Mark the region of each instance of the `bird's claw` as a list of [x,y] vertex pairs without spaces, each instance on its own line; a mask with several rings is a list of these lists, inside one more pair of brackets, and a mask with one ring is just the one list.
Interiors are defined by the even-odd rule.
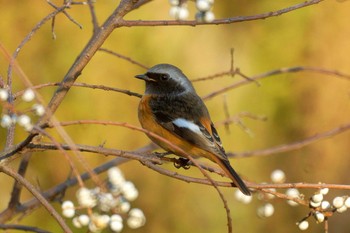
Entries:
[[179,158],[174,162],[174,166],[179,169],[180,168],[184,168],[186,170],[190,168],[190,166],[188,162],[189,162],[189,159],[185,158]]

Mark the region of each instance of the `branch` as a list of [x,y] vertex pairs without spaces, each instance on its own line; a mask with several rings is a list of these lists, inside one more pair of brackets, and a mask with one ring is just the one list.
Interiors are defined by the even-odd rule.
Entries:
[[312,0],[306,1],[289,7],[278,10],[260,14],[248,16],[240,16],[223,19],[218,19],[213,21],[209,23],[203,22],[198,22],[194,20],[189,21],[167,20],[131,20],[123,21],[119,22],[118,26],[125,26],[129,27],[134,26],[186,26],[211,25],[215,25],[228,24],[243,22],[256,20],[260,20],[268,18],[282,15],[298,9],[320,3],[325,0]]
[[124,16],[132,9],[133,5],[137,2],[136,0],[130,1],[126,0],[122,0],[117,8],[113,12],[106,21],[92,37],[75,61],[65,76],[60,85],[56,91],[51,99],[47,109],[49,114],[45,114],[39,121],[38,125],[42,125],[46,124],[49,120],[52,114],[54,114],[57,109],[76,80],[80,75],[82,71],[89,62],[96,52],[113,31],[117,22],[121,21]]
[[303,140],[295,142],[288,144],[279,145],[274,147],[261,150],[250,151],[233,153],[228,153],[226,154],[230,157],[239,158],[246,157],[259,156],[263,156],[275,154],[289,151],[296,150],[311,144],[320,140],[322,140],[350,130],[350,123],[346,124],[338,127],[322,133],[316,134]]
[[12,177],[18,182],[22,185],[27,188],[27,189],[34,197],[38,199],[38,201],[42,204],[44,208],[46,208],[50,215],[51,215],[55,218],[56,222],[60,225],[63,230],[68,233],[73,233],[70,229],[66,224],[64,220],[50,204],[41,194],[36,188],[23,177],[9,167],[8,166],[0,165],[0,172],[2,172]]
[[[265,78],[272,76],[286,73],[303,72],[314,72],[326,75],[331,75],[342,79],[349,80],[350,82],[350,75],[340,72],[336,70],[331,70],[320,68],[315,67],[299,66],[295,66],[297,67],[292,67],[282,68],[270,71],[250,77],[249,79],[245,79],[233,84],[227,86],[219,90],[213,92],[207,95],[202,97],[203,100],[211,99],[212,98],[223,93],[235,88],[248,84],[252,83],[252,80],[256,81]],[[226,71],[228,72],[224,72],[217,75],[213,75],[205,78],[201,78],[201,80],[211,79],[225,75],[231,75],[233,71]]]
[[26,226],[14,224],[0,224],[0,229],[7,230],[19,230],[27,232],[45,233],[49,233],[51,232],[35,227]]

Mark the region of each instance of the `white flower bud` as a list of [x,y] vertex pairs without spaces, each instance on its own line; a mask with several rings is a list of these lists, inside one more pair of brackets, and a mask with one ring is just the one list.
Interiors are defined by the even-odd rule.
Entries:
[[95,225],[94,221],[91,221],[88,226],[90,232],[95,233],[102,231],[100,230],[102,229],[100,229]]
[[110,217],[110,227],[113,232],[120,232],[123,228],[123,220],[121,216],[117,214],[115,214]]
[[316,208],[320,206],[321,204],[321,202],[315,202],[311,200],[310,200],[309,204],[311,205],[309,206]]
[[97,215],[93,217],[94,224],[95,224],[97,228],[102,229],[106,228],[107,227],[110,220],[110,217],[107,215]]
[[72,201],[66,200],[68,201],[64,201],[61,206],[62,209],[69,209],[74,208],[74,203]]
[[100,193],[98,196],[98,202],[100,210],[104,211],[105,212],[110,211],[108,210],[112,209],[118,205],[118,203],[117,199],[115,199],[111,193]]
[[119,208],[122,213],[126,213],[130,210],[131,206],[129,202],[125,201],[123,201],[119,204]]
[[170,18],[171,17],[177,19],[179,14],[180,8],[179,6],[172,6],[169,11]]
[[205,0],[197,0],[196,3],[196,7],[198,10],[203,12],[208,11],[211,9],[211,5],[209,1]]
[[8,99],[9,95],[8,91],[6,89],[0,88],[0,100],[2,101],[6,101]]
[[347,197],[345,200],[344,205],[348,208],[350,208],[350,197]]
[[249,204],[252,200],[252,196],[248,196],[244,194],[238,189],[236,189],[235,194],[235,196],[236,200],[237,200],[245,204]]
[[329,188],[322,188],[321,190],[320,188],[320,193],[324,195],[328,194],[329,190]]
[[213,22],[215,20],[215,16],[213,12],[211,11],[207,11],[206,13],[205,11],[204,17],[204,21],[207,23]]
[[264,218],[272,216],[274,212],[274,206],[272,204],[268,203],[264,204],[264,205],[259,207],[257,211],[257,213],[259,217]]
[[130,228],[135,229],[140,227],[144,225],[146,221],[146,219],[142,211],[143,210],[141,210],[137,208],[133,208],[135,209],[131,209],[129,213],[129,218],[127,219],[127,223]]
[[113,232],[117,232],[117,233],[122,231],[123,227],[123,222],[121,221],[111,221],[110,223],[110,227]]
[[29,116],[27,115],[22,115],[20,116],[19,116],[17,121],[20,126],[25,127],[25,126],[30,124],[31,122],[31,120]]
[[317,220],[318,223],[322,223],[325,219],[325,217],[323,213],[316,211],[314,215],[316,220]]
[[32,108],[37,116],[43,116],[45,112],[45,107],[43,105],[39,104],[34,104],[32,107]]
[[308,221],[305,220],[301,222],[298,224],[298,226],[300,230],[304,230],[308,229],[309,225]]
[[274,170],[271,174],[270,177],[273,183],[283,183],[286,179],[285,173],[281,170],[279,169]]
[[2,116],[1,119],[1,127],[6,128],[8,128],[14,123],[13,120],[9,115],[6,114]]
[[81,228],[82,226],[82,225],[79,221],[78,217],[74,217],[72,221],[72,222],[75,228],[76,227],[77,228]]
[[319,193],[315,193],[317,194],[314,194],[311,198],[313,202],[318,203],[322,202],[323,198],[323,194]]
[[189,14],[189,9],[188,11],[187,7],[182,6],[179,8],[178,15],[177,19],[180,20],[186,20],[188,18]]
[[[288,196],[292,198],[298,198],[300,194],[298,190],[294,188],[289,188],[291,189],[287,189],[286,194]],[[298,204],[297,202],[290,200],[288,200],[287,203],[292,206],[297,206]]]
[[178,6],[179,4],[179,0],[169,0],[169,4],[172,6]]
[[110,217],[110,221],[115,221],[122,222],[123,221],[122,217],[118,214],[114,214]]
[[95,207],[97,204],[97,199],[93,192],[90,190],[84,187],[83,187],[79,189],[76,194],[77,198],[78,201],[80,206],[84,207],[89,208]]
[[344,204],[344,198],[342,197],[338,197],[340,196],[336,197],[333,199],[333,206],[338,209],[339,208],[341,208]]
[[108,169],[107,175],[108,173],[108,179],[111,184],[115,186],[121,186],[125,181],[124,175],[120,169],[116,167],[111,167],[113,168]]
[[83,214],[79,216],[78,215],[78,219],[79,223],[83,226],[87,226],[88,225],[90,221],[90,217],[87,215]]
[[330,209],[331,207],[330,203],[327,201],[322,201],[321,204],[321,209],[324,210]]
[[61,206],[62,210],[62,215],[65,217],[70,218],[74,216],[75,214],[75,210],[73,202],[69,201],[64,201]]
[[135,200],[138,196],[138,191],[132,182],[128,181],[125,181],[121,188],[123,195],[126,200],[131,201]]
[[342,213],[346,211],[347,209],[348,208],[344,205],[342,206],[338,208],[337,207],[337,212],[340,213]]
[[35,98],[35,94],[33,90],[30,88],[29,88],[25,90],[22,96],[22,98],[25,102],[29,102],[33,100]]

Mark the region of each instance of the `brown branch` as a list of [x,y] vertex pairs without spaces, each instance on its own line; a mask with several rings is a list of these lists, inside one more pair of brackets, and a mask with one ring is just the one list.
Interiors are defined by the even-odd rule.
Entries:
[[[297,67],[292,67],[282,68],[270,71],[250,77],[249,79],[239,81],[239,82],[229,85],[219,90],[213,92],[209,94],[202,97],[205,100],[210,99],[216,96],[226,92],[232,89],[248,84],[252,83],[251,79],[252,80],[256,81],[265,78],[286,73],[305,72],[313,72],[322,74],[327,75],[336,76],[334,77],[341,78],[346,80],[350,80],[350,75],[340,72],[336,70],[331,70],[320,68],[315,67],[299,66],[295,66]],[[231,71],[227,71],[219,74],[210,76],[211,77],[202,78],[202,80],[205,79],[218,77],[223,75],[227,75],[231,74]]]
[[319,133],[300,141],[295,142],[288,144],[279,145],[274,147],[260,150],[242,152],[228,153],[227,154],[228,156],[237,158],[246,157],[259,156],[263,156],[275,154],[289,151],[296,150],[316,142],[339,134],[347,131],[350,130],[350,123],[343,125],[322,133]]
[[50,231],[48,231],[35,227],[26,226],[22,225],[14,224],[0,224],[0,229],[7,230],[19,230],[27,232],[45,233],[50,233]]
[[[24,203],[19,205],[18,205],[16,209],[10,209],[8,208],[0,214],[0,222],[4,222],[8,221],[13,218],[16,214],[26,212],[33,210],[39,206],[40,202],[35,198],[34,198]],[[56,197],[60,196],[66,189],[75,185],[78,183],[78,179],[75,176],[58,185],[42,193],[45,198],[51,201],[54,201]],[[124,158],[116,158],[107,162],[93,169],[93,173],[99,174],[105,171],[114,166],[117,166],[131,160]],[[144,153],[149,151],[153,149],[153,146],[147,146],[137,150],[138,153]],[[84,181],[90,179],[90,175],[87,171],[79,177]]]
[[92,21],[93,27],[93,34],[96,34],[97,33],[99,29],[99,25],[96,14],[94,6],[94,1],[92,0],[87,0],[87,1],[89,8]]
[[[11,194],[11,198],[8,205],[8,209],[15,209],[20,203],[20,196],[22,188],[22,185],[17,181],[16,181],[13,186]],[[29,161],[31,157],[31,153],[27,153],[23,156],[18,169],[18,174],[23,177],[25,177],[25,175],[27,168],[29,164]]]
[[52,114],[54,114],[57,109],[76,80],[80,75],[82,71],[89,62],[96,52],[113,31],[117,22],[121,21],[124,16],[130,11],[137,1],[135,0],[122,0],[118,6],[95,34],[93,34],[90,40],[75,61],[70,68],[59,86],[53,96],[48,106],[47,113],[40,120],[38,124],[42,125],[46,124],[49,120]]
[[[85,83],[75,83],[71,86],[76,87],[81,87],[86,88],[97,89],[107,91],[112,91],[122,93],[130,96],[134,96],[140,98],[142,97],[142,95],[131,91],[117,88],[110,87],[102,85],[89,84]],[[41,84],[34,86],[32,86],[32,89],[40,89],[46,87],[54,86],[58,86],[61,84],[57,82],[54,83],[47,83]],[[22,91],[19,91],[13,95],[15,99],[22,95],[24,95],[23,94],[25,90],[20,90]]]
[[136,26],[187,26],[210,25],[216,25],[229,24],[249,21],[266,19],[267,18],[279,16],[305,7],[317,4],[324,0],[309,0],[295,5],[278,10],[260,14],[248,16],[240,16],[223,19],[217,19],[212,22],[208,23],[202,22],[198,22],[194,20],[189,21],[167,20],[132,20],[122,21],[118,22],[117,26],[125,26],[129,27]]
[[147,70],[150,68],[146,66],[141,63],[134,60],[129,57],[126,56],[115,52],[114,51],[103,48],[100,48],[99,51],[102,51],[117,57],[125,60],[142,68]]
[[52,215],[52,216],[65,232],[69,233],[73,233],[72,232],[65,222],[64,220],[50,204],[41,194],[39,190],[38,190],[29,182],[23,177],[21,175],[14,171],[8,166],[0,165],[0,172],[2,172],[13,178],[27,189],[34,197],[38,199],[38,201],[42,204],[44,208],[46,208],[50,215]]

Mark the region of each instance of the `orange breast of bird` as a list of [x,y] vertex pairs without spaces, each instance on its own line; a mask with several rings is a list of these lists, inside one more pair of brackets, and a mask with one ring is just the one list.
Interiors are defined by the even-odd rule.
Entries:
[[[158,124],[153,113],[152,112],[150,107],[148,103],[150,98],[153,96],[149,95],[144,95],[141,100],[139,105],[138,114],[139,120],[143,128],[167,140],[173,144],[179,147],[187,153],[195,157],[199,156],[208,158],[208,159],[212,160],[213,155],[209,152],[198,147],[181,138],[175,134],[170,132],[162,126]],[[179,156],[186,157],[186,155],[181,152],[167,143],[149,135],[147,136],[155,143],[167,151],[169,151]]]

